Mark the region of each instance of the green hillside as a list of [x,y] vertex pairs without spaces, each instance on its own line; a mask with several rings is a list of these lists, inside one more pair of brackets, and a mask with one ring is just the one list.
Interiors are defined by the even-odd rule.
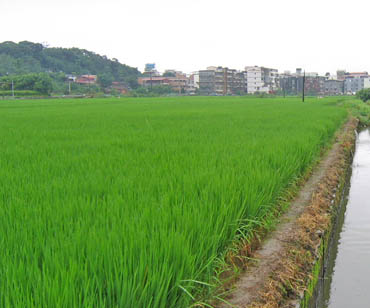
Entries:
[[42,44],[25,41],[17,43],[7,41],[0,44],[0,76],[11,75],[18,75],[32,73],[40,73],[44,72],[52,74],[60,73],[81,75],[84,74],[92,74],[97,75],[102,80],[127,82],[126,83],[133,88],[137,87],[137,78],[140,74],[139,69],[122,64],[116,59],[109,59],[105,56],[102,56],[87,50],[75,48],[49,48],[42,45]]

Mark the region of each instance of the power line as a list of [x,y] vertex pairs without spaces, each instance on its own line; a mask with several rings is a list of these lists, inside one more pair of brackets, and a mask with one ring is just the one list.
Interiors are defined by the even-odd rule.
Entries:
[[306,77],[305,72],[304,70],[303,80],[302,95],[302,102],[306,101],[305,100],[305,81]]

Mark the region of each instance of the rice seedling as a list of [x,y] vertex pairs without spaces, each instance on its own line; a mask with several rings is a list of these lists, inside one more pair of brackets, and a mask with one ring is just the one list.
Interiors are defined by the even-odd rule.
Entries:
[[209,98],[165,98],[23,101],[1,101],[0,107],[0,307],[187,307],[194,303],[199,288],[207,288],[215,272],[215,262],[241,231],[248,233],[246,224],[257,225],[273,210],[276,203],[292,182],[309,168],[347,116],[346,110],[312,99],[304,105],[296,99]]

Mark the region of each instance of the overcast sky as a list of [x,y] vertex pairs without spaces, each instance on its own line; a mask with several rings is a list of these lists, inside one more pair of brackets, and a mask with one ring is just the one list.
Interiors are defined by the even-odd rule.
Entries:
[[322,73],[329,71],[333,73],[339,68],[351,71],[370,70],[370,42],[369,37],[370,21],[369,14],[370,4],[364,0],[343,1],[339,0],[221,0],[104,0],[0,0],[0,41],[18,41],[46,42],[52,47],[77,47],[90,50],[143,70],[145,63],[155,62],[158,70],[175,69],[189,72],[215,65],[227,66],[231,68],[242,69],[247,65],[258,65],[293,71],[297,67]]

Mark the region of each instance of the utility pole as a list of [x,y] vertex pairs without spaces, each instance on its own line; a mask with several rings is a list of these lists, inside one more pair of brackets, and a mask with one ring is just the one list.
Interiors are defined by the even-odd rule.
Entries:
[[305,77],[305,72],[304,70],[303,80],[302,95],[302,102],[306,101],[305,100],[305,83],[306,75]]
[[12,78],[12,97],[14,98],[15,95],[14,90],[14,82]]
[[71,81],[69,81],[69,96],[71,93]]
[[225,96],[227,94],[228,78],[227,72],[228,70],[227,68],[223,68],[223,95]]

